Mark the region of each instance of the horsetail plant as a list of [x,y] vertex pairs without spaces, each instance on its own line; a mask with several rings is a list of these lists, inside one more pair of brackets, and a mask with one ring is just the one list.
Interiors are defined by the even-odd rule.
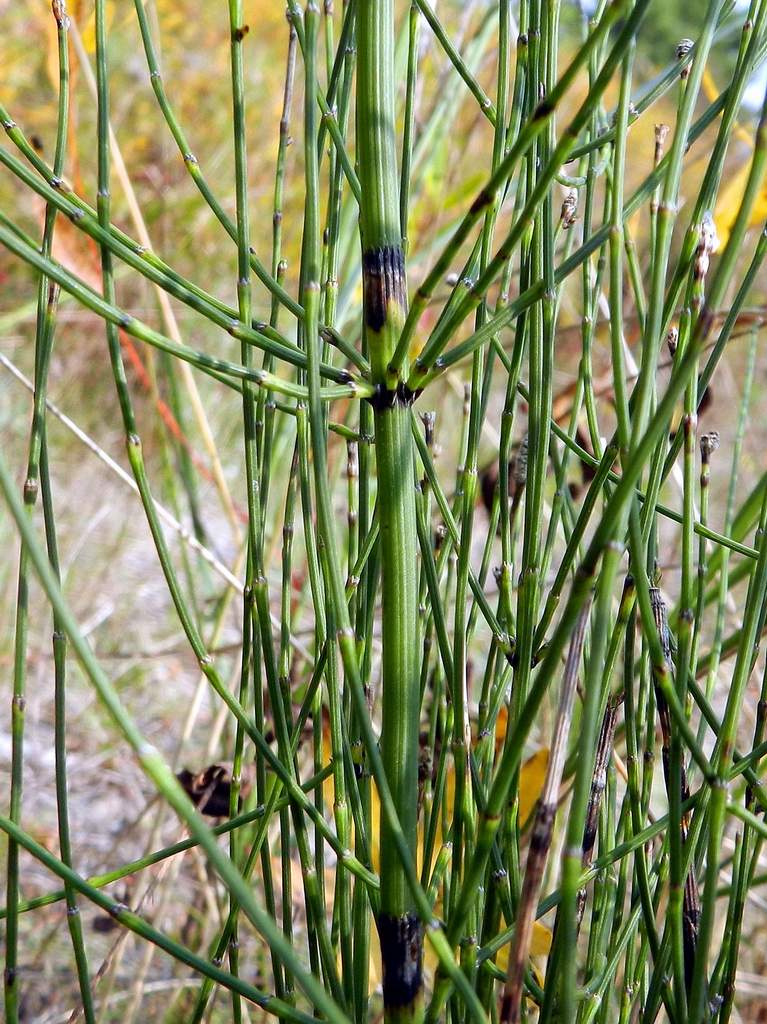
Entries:
[[[97,908],[144,945],[141,965],[129,983],[129,1019],[246,1022],[262,1012],[290,1022],[651,1022],[729,1022],[750,1005],[739,972],[759,973],[757,888],[764,883],[767,578],[767,486],[758,416],[759,337],[762,331],[767,101],[753,124],[746,89],[767,58],[767,0],[709,0],[663,53],[651,52],[647,31],[661,0],[598,0],[588,10],[556,0],[348,0],[271,5],[228,0],[227,12],[148,0],[73,9],[51,3],[58,94],[52,159],[17,91],[0,92],[3,245],[14,284],[34,275],[33,358],[9,348],[0,362],[20,382],[26,358],[34,378],[27,452],[0,451],[0,489],[20,539],[10,693],[6,884],[4,1001],[9,1024],[25,1019],[36,920],[65,905],[73,983],[56,1009],[102,1020],[121,976],[81,921]],[[87,640],[76,590],[62,567],[72,532],[53,492],[66,487],[57,417],[70,424],[49,396],[85,331],[98,341],[102,372],[86,414],[116,407],[131,476],[104,457],[138,497],[166,595],[160,624],[182,636],[197,671],[166,682],[189,707],[184,725],[158,725],[159,703],[140,707]],[[123,835],[104,870],[93,873],[66,762],[88,686],[107,715],[113,743],[141,766],[157,817],[143,847]],[[32,693],[53,708],[58,850],[47,849],[26,793]],[[167,188],[168,213],[150,201],[137,125],[122,121],[125,82],[157,110],[149,146]],[[208,26],[221,76],[187,87],[198,19]],[[29,670],[47,613],[53,617],[52,688]],[[11,287],[2,334],[26,330],[26,306]],[[48,893],[26,887],[33,861],[60,880]],[[80,80],[92,82],[96,118],[76,118]],[[201,132],[187,88],[202,111],[215,99],[218,121]],[[734,197],[727,176],[749,146],[742,192]],[[194,222],[194,260],[175,236]],[[77,306],[89,315],[76,334],[65,315]],[[139,88],[129,34],[147,75]],[[177,761],[217,763],[177,774]]]

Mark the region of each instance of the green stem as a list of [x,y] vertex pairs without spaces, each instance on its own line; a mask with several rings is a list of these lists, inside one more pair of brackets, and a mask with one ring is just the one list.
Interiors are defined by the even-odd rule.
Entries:
[[[404,395],[387,387],[386,371],[407,314],[405,267],[399,208],[399,183],[395,145],[394,0],[361,0],[357,14],[357,153],[362,194],[360,221],[362,248],[365,336],[377,393],[373,399],[378,482],[378,511],[382,557],[382,619],[383,669],[381,755],[398,818],[414,859],[417,831],[418,751],[420,710],[419,689],[417,537],[413,445],[408,402]],[[422,953],[423,931],[402,864],[394,857],[384,857],[381,867],[381,903],[377,922],[382,953],[385,1019],[390,1022],[419,1020],[422,1013]],[[381,815],[381,850],[390,849],[392,837],[386,815]]]

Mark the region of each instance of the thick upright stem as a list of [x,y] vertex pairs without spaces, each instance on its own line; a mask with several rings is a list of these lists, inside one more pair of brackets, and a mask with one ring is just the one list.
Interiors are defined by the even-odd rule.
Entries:
[[[365,328],[373,378],[378,390],[374,399],[383,595],[383,672],[382,757],[399,819],[414,856],[416,850],[419,711],[419,661],[417,611],[416,527],[412,440],[407,392],[386,379],[386,369],[397,344],[406,314],[407,297],[398,198],[399,187],[395,141],[393,0],[365,0],[359,4],[357,17],[358,89],[357,147],[361,190],[361,226]],[[383,857],[381,867],[381,900],[378,924],[382,953],[386,1021],[417,1020],[422,1016],[422,929],[399,857]],[[390,850],[394,839],[384,815],[381,822],[381,848]]]

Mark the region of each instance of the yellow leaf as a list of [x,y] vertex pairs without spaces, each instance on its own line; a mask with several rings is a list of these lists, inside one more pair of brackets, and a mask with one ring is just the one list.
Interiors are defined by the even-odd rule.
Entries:
[[[545,778],[549,753],[548,748],[542,748],[530,757],[521,767],[519,792],[520,796],[519,819],[521,824],[525,823],[530,816],[540,796]],[[373,782],[371,788],[371,816],[372,826],[370,840],[372,864],[377,873],[380,867],[380,846],[379,837],[380,803],[377,788]],[[447,773],[444,799],[448,821],[453,813],[455,790],[455,774],[452,768]],[[324,783],[326,804],[331,807],[333,800],[333,783],[331,777]],[[418,864],[420,868],[423,858],[423,820],[419,826]],[[438,823],[435,840],[434,857],[438,852],[443,839],[441,823]]]
[[[733,224],[737,216],[745,190],[751,167],[750,161],[743,164],[720,193],[714,213],[714,221],[720,242],[720,246],[725,244],[729,236]],[[767,216],[767,189],[763,180],[760,191],[753,205],[748,223],[748,227],[762,224]]]
[[[87,53],[94,54],[96,46],[95,39],[95,9],[87,20],[83,25],[81,31],[82,42]],[[108,1],[105,6],[105,28],[108,33],[114,22],[115,14],[115,5],[114,0]]]
[[[533,925],[529,952],[531,957],[546,957],[550,951],[553,937],[551,930],[536,920]],[[433,973],[436,969],[438,960],[427,940],[424,946],[424,965],[427,972]],[[508,958],[511,943],[507,943],[496,953],[495,962],[499,969],[505,972],[508,967]]]
[[533,926],[533,930],[530,948],[530,952],[532,956],[546,956],[550,951],[553,937],[551,930],[539,922],[535,922]]
[[[531,956],[547,956],[550,951],[553,937],[551,930],[536,920],[533,925],[529,951]],[[508,958],[511,942],[499,949],[495,960],[496,964],[502,971],[506,971],[508,967]]]
[[[523,824],[531,814],[540,795],[544,783],[549,753],[548,748],[542,748],[530,757],[522,766],[520,772],[520,820]],[[380,800],[376,785],[371,780],[371,832],[369,839],[373,870],[380,873]],[[382,978],[381,954],[377,931],[373,927],[370,937],[370,949],[368,965],[370,989],[374,990],[380,985]],[[530,957],[543,957],[549,954],[552,941],[552,932],[539,922],[534,922],[530,945]],[[455,795],[455,773],[452,766],[447,775],[444,799],[448,818],[452,815]],[[427,940],[424,945],[424,970],[432,977],[437,967],[437,958]],[[331,808],[335,799],[332,775],[322,784],[326,807]],[[323,724],[323,745],[326,764],[330,763],[330,741],[329,724],[326,720]],[[505,945],[497,954],[496,962],[501,970],[507,970],[509,945]],[[418,869],[423,861],[424,824],[423,820],[419,823],[418,846]],[[442,828],[438,823],[434,856],[438,855],[442,842]],[[438,916],[441,911],[441,900],[434,908]],[[332,878],[328,885],[328,892],[333,893]],[[505,718],[500,723],[500,729],[505,732]]]
[[[737,171],[719,195],[714,216],[715,225],[721,247],[726,243],[742,202],[751,168],[751,162],[747,161]],[[763,180],[760,192],[755,201],[751,211],[748,227],[762,224],[767,216],[767,189]],[[709,100],[715,99],[719,93],[710,72],[706,69],[703,76],[703,87]],[[732,132],[753,151],[753,135],[736,121]]]
[[[702,84],[702,88],[709,102],[713,103],[719,98],[720,90],[717,86],[709,69],[707,68],[703,71]],[[732,131],[741,141],[745,141],[749,147],[753,147],[753,136],[735,119]]]
[[541,748],[523,764],[520,775],[519,798],[519,820],[522,825],[527,821],[539,798],[543,788],[548,762],[549,752],[548,748]]

